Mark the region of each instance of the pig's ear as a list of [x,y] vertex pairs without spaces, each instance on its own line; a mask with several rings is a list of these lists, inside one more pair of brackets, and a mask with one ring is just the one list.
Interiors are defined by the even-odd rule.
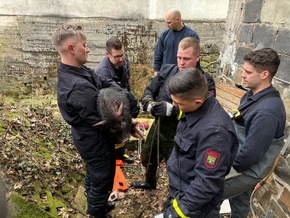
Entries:
[[116,115],[118,116],[118,117],[122,115],[123,111],[123,103],[121,103],[119,107]]
[[100,128],[105,126],[107,123],[107,121],[103,120],[93,125],[92,126],[96,128]]

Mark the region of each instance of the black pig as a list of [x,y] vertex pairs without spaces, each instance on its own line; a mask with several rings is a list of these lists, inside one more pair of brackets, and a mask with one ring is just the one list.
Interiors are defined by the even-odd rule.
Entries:
[[102,121],[101,121],[93,126],[99,128],[103,128],[103,130],[110,134],[112,139],[116,140],[116,143],[120,143],[125,140],[129,138],[130,132],[132,127],[131,124],[132,117],[130,111],[130,102],[127,96],[127,94],[122,92],[123,91],[118,91],[112,88],[104,88],[99,91],[97,102],[97,106],[98,112]]

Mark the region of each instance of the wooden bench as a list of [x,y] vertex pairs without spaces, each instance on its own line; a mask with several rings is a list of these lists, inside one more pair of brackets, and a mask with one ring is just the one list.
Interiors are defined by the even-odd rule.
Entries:
[[239,88],[231,86],[231,85],[224,83],[219,82],[215,82],[216,86],[216,97],[221,104],[227,112],[228,111],[238,107],[240,103],[240,98],[244,95],[245,91]]

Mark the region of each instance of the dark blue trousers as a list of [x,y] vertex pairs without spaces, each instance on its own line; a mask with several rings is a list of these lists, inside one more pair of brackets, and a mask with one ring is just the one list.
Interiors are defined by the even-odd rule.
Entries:
[[84,186],[86,190],[87,196],[87,202],[88,206],[87,213],[97,218],[101,218],[106,217],[106,207],[109,196],[112,191],[115,173],[115,152],[109,152],[104,155],[94,158],[94,160],[86,163],[86,175],[84,183]]

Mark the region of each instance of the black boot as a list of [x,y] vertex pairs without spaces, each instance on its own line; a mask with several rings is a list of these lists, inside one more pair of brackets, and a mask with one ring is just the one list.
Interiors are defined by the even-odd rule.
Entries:
[[108,214],[104,214],[106,215],[89,215],[89,218],[111,218],[113,217]]
[[123,155],[123,162],[131,164],[134,163],[134,159],[131,157],[129,157],[129,155],[125,153]]
[[145,182],[139,181],[134,181],[131,185],[132,188],[141,189],[156,189],[156,184],[151,184],[151,186],[148,182],[144,181]]
[[113,210],[114,208],[115,210],[115,205],[110,201],[108,201],[107,204],[106,208],[106,212],[109,212]]
[[142,189],[156,189],[156,185],[157,181],[156,177],[157,167],[151,166],[148,169],[147,173],[146,171],[146,181],[142,182],[140,181],[136,181],[131,184],[132,189],[133,188]]

